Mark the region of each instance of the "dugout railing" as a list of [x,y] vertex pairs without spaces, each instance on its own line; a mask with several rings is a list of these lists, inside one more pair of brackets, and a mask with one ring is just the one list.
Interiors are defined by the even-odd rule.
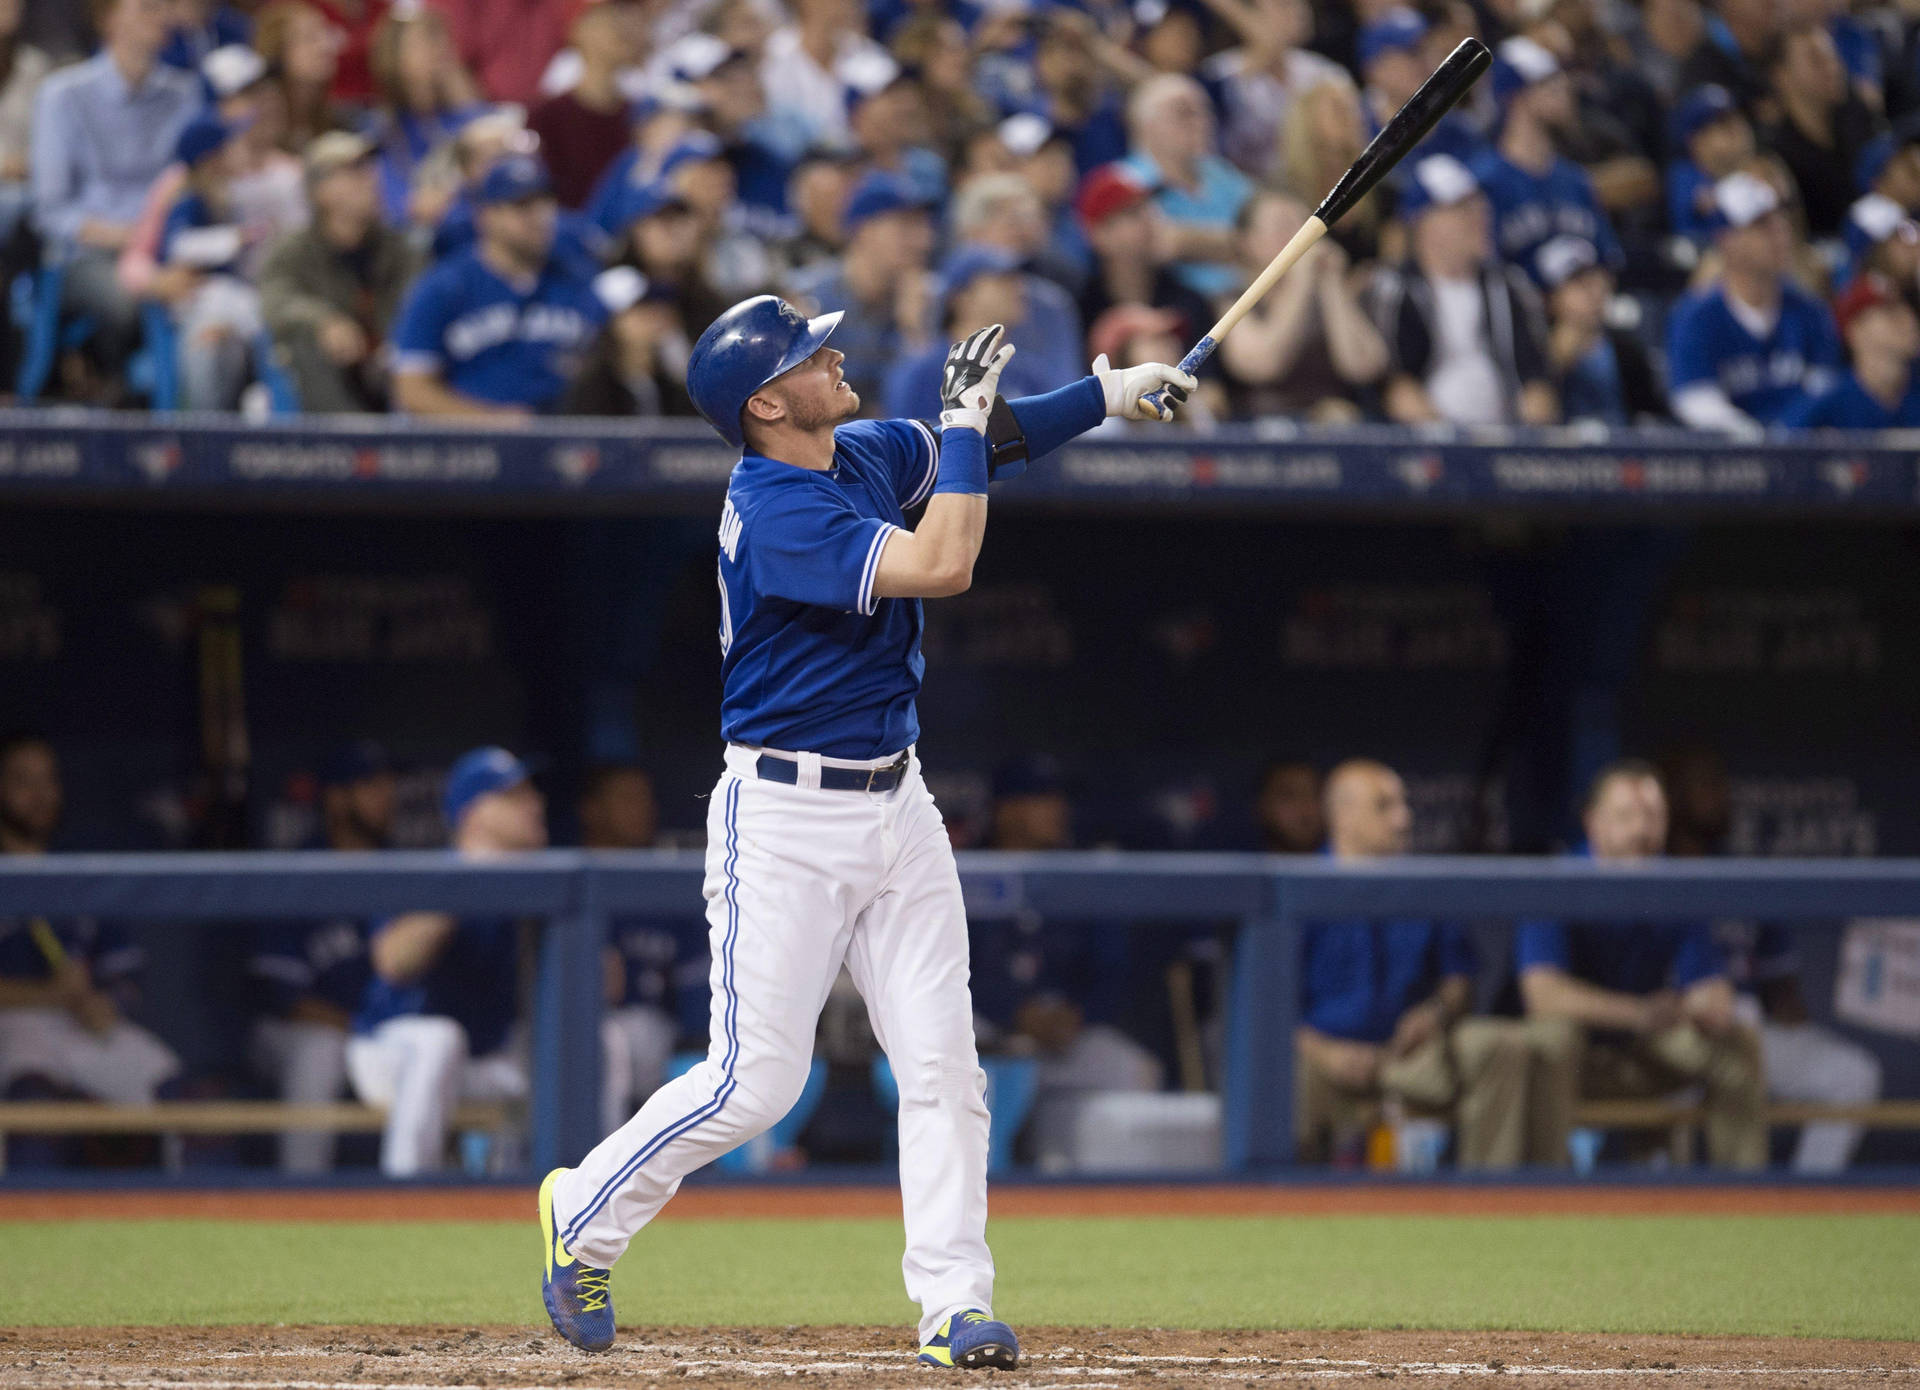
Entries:
[[[1324,859],[1250,855],[1089,852],[1038,854],[971,852],[959,856],[969,910],[1001,917],[1014,910],[1115,923],[1235,922],[1224,1071],[1225,1167],[1238,1174],[1291,1161],[1292,1040],[1298,1015],[1300,926],[1307,919],[1415,915],[1473,919],[1557,916],[1588,920],[1695,920],[1722,917],[1834,922],[1852,917],[1920,915],[1920,860],[1687,860],[1623,867],[1582,860],[1422,857],[1350,868]],[[413,909],[529,917],[543,921],[534,1004],[530,1155],[535,1172],[574,1160],[598,1139],[601,949],[611,918],[625,914],[676,915],[698,911],[703,862],[698,852],[546,852],[482,862],[463,861],[447,853],[74,855],[0,860],[0,917],[29,915],[188,923],[239,923],[337,913],[372,918]]]

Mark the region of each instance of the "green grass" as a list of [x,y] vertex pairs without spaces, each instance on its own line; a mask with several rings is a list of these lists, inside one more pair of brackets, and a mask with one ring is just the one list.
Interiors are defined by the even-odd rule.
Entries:
[[[1920,1217],[1506,1218],[1006,1219],[990,1232],[1001,1274],[995,1310],[1019,1324],[1210,1327],[1410,1327],[1920,1338]],[[0,1324],[323,1323],[540,1323],[534,1227],[457,1222],[393,1225],[156,1221],[0,1224]],[[626,1324],[757,1325],[912,1322],[899,1280],[900,1231],[892,1221],[673,1222],[647,1230],[615,1274],[616,1301]]]

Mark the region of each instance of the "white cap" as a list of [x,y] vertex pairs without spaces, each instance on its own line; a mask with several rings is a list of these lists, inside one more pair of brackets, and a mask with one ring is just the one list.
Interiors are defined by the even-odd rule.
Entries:
[[644,274],[631,266],[617,266],[600,273],[593,282],[594,292],[609,314],[617,316],[641,301],[649,289],[649,281]]
[[997,126],[997,135],[1002,144],[1018,157],[1029,158],[1040,150],[1053,135],[1053,126],[1044,118],[1029,111],[1008,116]]
[[1742,171],[1728,175],[1715,184],[1713,194],[1715,208],[1725,225],[1731,228],[1746,228],[1780,207],[1780,198],[1772,185],[1755,175]]
[[834,74],[845,86],[852,89],[864,97],[870,97],[884,90],[901,76],[903,70],[884,50],[863,49],[835,64]]
[[688,82],[700,82],[713,74],[734,52],[731,46],[717,36],[696,30],[675,41],[665,53],[666,66],[678,80]]
[[1535,40],[1522,36],[1513,36],[1498,45],[1497,56],[1514,70],[1529,87],[1561,72],[1560,63],[1551,52]]
[[1881,193],[1870,193],[1855,201],[1850,210],[1850,220],[1875,244],[1889,240],[1908,220],[1907,213],[1899,203]]
[[1427,202],[1432,205],[1450,205],[1461,202],[1479,190],[1478,181],[1464,163],[1452,155],[1436,154],[1421,160],[1414,167],[1412,172]]
[[218,100],[224,100],[252,86],[267,74],[266,60],[251,46],[243,44],[229,44],[213,50],[202,59],[200,67],[201,74]]
[[1535,265],[1541,279],[1549,288],[1556,288],[1574,277],[1599,264],[1598,249],[1591,240],[1580,236],[1564,235],[1552,239],[1541,246],[1535,254]]

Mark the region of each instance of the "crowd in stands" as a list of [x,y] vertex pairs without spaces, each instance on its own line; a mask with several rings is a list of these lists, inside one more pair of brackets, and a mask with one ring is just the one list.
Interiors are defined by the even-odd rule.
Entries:
[[[1293,1047],[1297,1146],[1304,1159],[1357,1167],[1387,1116],[1450,1122],[1460,1168],[1568,1167],[1579,1100],[1664,1097],[1694,1089],[1702,1097],[1709,1162],[1736,1170],[1768,1162],[1767,1099],[1859,1105],[1879,1097],[1881,1069],[1872,1054],[1809,1016],[1791,935],[1774,924],[1515,922],[1502,959],[1479,959],[1465,923],[1400,918],[1307,922],[1302,943],[1300,1025]],[[349,1095],[388,1112],[378,1162],[393,1177],[437,1171],[447,1162],[454,1111],[462,1101],[524,1101],[530,1081],[525,1016],[531,923],[417,911],[377,920],[330,918],[221,933],[221,950],[231,955],[246,1066],[228,1068],[222,1082],[309,1104]],[[1043,1167],[1091,1161],[1072,1140],[1086,1106],[1163,1091],[1218,1089],[1227,938],[1222,929],[1050,919],[1020,906],[971,911],[972,991],[982,1056],[1028,1060],[1036,1096],[1026,1140]],[[176,1052],[137,1022],[141,954],[117,927],[83,920],[0,919],[0,1100],[94,1098],[134,1105],[196,1092]],[[707,923],[694,913],[615,919],[605,949],[601,1119],[609,1131],[705,1045],[711,1001]],[[1266,849],[1364,864],[1406,855],[1413,821],[1402,779],[1381,763],[1352,759],[1323,776],[1307,763],[1275,762],[1259,784],[1257,814]],[[1726,829],[1724,779],[1696,761],[1669,774],[1632,760],[1601,771],[1584,804],[1585,854],[1608,862],[1715,852]],[[440,798],[452,849],[494,858],[548,845],[548,808],[529,766],[503,748],[480,748],[453,763]],[[390,843],[396,804],[395,764],[378,744],[344,747],[323,768],[315,852],[378,852]],[[1051,757],[1022,757],[996,773],[987,846],[1045,853],[1074,845],[1073,813],[1063,769]],[[0,742],[0,855],[41,855],[53,848],[64,805],[58,753],[42,738],[23,733]],[[869,1113],[809,1128],[811,1158],[884,1158],[886,1145],[868,1080],[877,1051],[857,998],[836,991],[821,1028],[822,1063],[847,1064]],[[574,816],[586,849],[644,849],[658,844],[661,817],[649,776],[636,765],[603,765],[588,777]],[[1839,1119],[1804,1126],[1790,1161],[1801,1172],[1837,1172],[1852,1161],[1862,1129]],[[334,1162],[332,1134],[287,1133],[278,1160],[287,1172],[322,1173]],[[60,1161],[59,1149],[14,1136],[11,1162]]]
[[683,370],[690,343],[728,303],[770,289],[811,310],[846,310],[839,343],[869,413],[930,415],[947,343],[996,320],[1018,348],[1007,395],[1062,386],[1102,354],[1118,365],[1182,356],[1447,52],[1470,33],[1495,46],[1492,76],[1306,258],[1227,342],[1183,414],[1189,424],[1266,416],[1470,425],[1665,422],[1750,437],[1774,428],[1920,425],[1920,26],[1902,7],[1827,0],[1018,0],[267,0],[0,1],[0,275],[21,286],[0,378],[14,379],[23,342],[47,365],[34,393],[107,405],[156,399],[154,356],[187,409],[381,411],[510,423],[543,414],[690,415]]

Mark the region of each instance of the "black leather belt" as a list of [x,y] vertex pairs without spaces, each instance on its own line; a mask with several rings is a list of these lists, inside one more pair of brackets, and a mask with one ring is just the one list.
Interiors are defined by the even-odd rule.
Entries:
[[[844,768],[823,765],[820,770],[820,785],[821,789],[878,792],[888,792],[896,788],[905,775],[909,762],[909,755],[903,752],[894,763],[872,769]],[[798,785],[799,769],[798,761],[762,754],[756,760],[755,767],[757,778],[793,785]]]

